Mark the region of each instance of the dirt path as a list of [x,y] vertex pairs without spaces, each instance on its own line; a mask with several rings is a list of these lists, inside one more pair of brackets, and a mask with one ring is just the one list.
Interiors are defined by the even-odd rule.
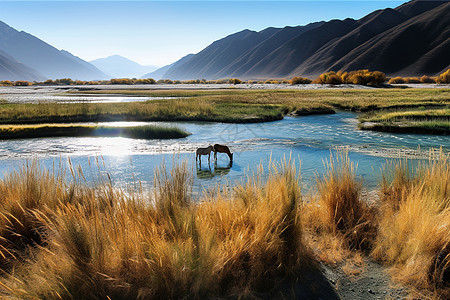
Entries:
[[352,278],[344,274],[342,270],[338,268],[331,268],[323,265],[324,274],[330,283],[330,285],[334,288],[339,299],[399,299],[405,299],[408,294],[406,288],[396,285],[391,281],[386,268],[378,263],[372,261],[366,260],[366,270],[359,275]]

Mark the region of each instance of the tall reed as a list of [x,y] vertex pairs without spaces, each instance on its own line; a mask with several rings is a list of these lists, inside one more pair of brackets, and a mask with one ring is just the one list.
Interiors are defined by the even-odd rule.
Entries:
[[[15,262],[15,268],[6,271],[0,281],[0,295],[23,298],[67,299],[134,299],[224,296],[250,297],[256,293],[269,293],[286,280],[298,278],[303,271],[315,265],[303,241],[299,207],[301,198],[297,174],[292,162],[287,162],[283,165],[271,165],[267,181],[263,182],[260,174],[232,190],[219,191],[214,197],[205,194],[199,202],[192,200],[191,185],[192,179],[186,163],[179,165],[169,172],[163,167],[156,172],[154,195],[142,193],[132,194],[114,189],[108,180],[99,186],[81,184],[83,173],[73,174],[78,181],[74,184],[66,183],[61,176],[56,180],[46,182],[46,189],[58,192],[46,193],[41,206],[30,209],[37,224],[42,241],[31,245],[25,259]],[[22,170],[15,179],[21,184],[25,183],[31,175]],[[2,181],[5,190],[16,190],[16,186],[7,181]],[[4,248],[10,251],[11,247],[5,243]],[[17,189],[16,193],[21,194],[23,189]]]
[[334,154],[330,154],[330,159],[325,162],[326,173],[322,176],[317,176],[316,180],[318,193],[317,198],[317,202],[310,204],[310,224],[317,234],[323,233],[341,237],[345,248],[363,250],[369,250],[375,234],[375,230],[373,222],[374,214],[372,210],[366,202],[362,199],[361,194],[362,182],[356,179],[356,169],[354,165],[350,160],[348,156],[348,151],[338,151]]
[[384,171],[385,178],[390,177],[390,180],[384,180],[382,187],[382,196],[381,219],[373,255],[391,266],[391,272],[396,279],[420,290],[426,296],[448,299],[450,295],[450,169],[448,164],[449,156],[441,151],[437,159],[431,155],[429,161],[420,163],[414,170],[404,162],[399,161],[393,164],[387,165]]

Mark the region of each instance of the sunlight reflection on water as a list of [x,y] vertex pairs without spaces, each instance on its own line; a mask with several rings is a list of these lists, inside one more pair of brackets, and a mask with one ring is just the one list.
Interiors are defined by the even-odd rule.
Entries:
[[[301,160],[301,166],[303,182],[307,186],[313,182],[315,172],[324,172],[323,161],[329,157],[331,149],[340,148],[349,149],[349,156],[358,166],[357,173],[364,181],[366,186],[375,187],[380,179],[379,169],[388,157],[408,156],[413,157],[425,152],[431,147],[443,147],[446,152],[450,149],[450,136],[397,134],[363,131],[357,130],[356,113],[343,112],[332,115],[309,116],[294,118],[290,117],[275,122],[251,124],[195,123],[178,122],[174,123],[162,122],[105,122],[100,125],[133,126],[152,124],[168,126],[176,126],[193,134],[186,138],[174,140],[147,140],[112,137],[53,138],[0,141],[0,173],[16,169],[28,159],[38,158],[43,165],[50,168],[55,160],[70,158],[74,164],[79,164],[84,168],[88,167],[88,158],[103,157],[105,164],[104,172],[108,172],[117,184],[124,185],[140,179],[144,185],[151,185],[153,181],[153,172],[164,161],[170,169],[173,165],[174,155],[181,160],[187,160],[194,177],[194,188],[200,191],[204,188],[211,187],[218,183],[228,185],[243,178],[246,172],[255,172],[259,164],[266,167],[270,160],[279,161],[284,157],[292,156],[297,162]],[[227,144],[234,153],[234,164],[228,169],[229,159],[225,154],[219,154],[217,165],[207,163],[207,158],[203,157],[201,169],[195,166],[195,150],[199,147],[204,147],[215,143]],[[420,144],[420,151],[416,150]]]

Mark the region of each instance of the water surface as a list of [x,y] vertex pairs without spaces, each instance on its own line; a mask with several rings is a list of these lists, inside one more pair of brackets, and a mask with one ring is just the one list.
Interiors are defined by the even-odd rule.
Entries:
[[[0,141],[0,172],[4,173],[16,169],[28,160],[36,158],[48,169],[59,163],[67,166],[69,157],[73,165],[80,165],[85,171],[87,178],[98,173],[94,161],[100,157],[101,172],[109,173],[114,182],[120,186],[125,186],[140,181],[144,186],[152,185],[154,170],[164,162],[170,170],[175,161],[187,161],[194,176],[194,189],[198,191],[220,184],[229,185],[256,171],[259,165],[267,167],[270,160],[279,161],[285,157],[291,157],[301,164],[302,182],[307,189],[311,186],[316,173],[321,174],[324,170],[323,161],[329,158],[331,150],[338,148],[348,148],[350,158],[357,166],[357,173],[364,181],[365,187],[374,188],[380,182],[380,168],[386,161],[386,157],[413,156],[417,155],[419,145],[421,152],[433,147],[437,148],[442,147],[447,152],[450,148],[450,137],[446,136],[383,133],[357,130],[357,114],[349,112],[340,112],[336,114],[298,117],[289,117],[275,122],[251,124],[197,123],[178,122],[174,123],[151,122],[101,123],[125,126],[136,125],[155,124],[180,127],[192,133],[188,138],[173,140],[147,140],[116,137],[88,137],[48,138]],[[218,162],[214,164],[212,155],[210,165],[206,157],[203,157],[201,167],[195,164],[195,150],[199,147],[204,147],[215,143],[227,144],[234,153],[234,162],[230,166],[228,156],[224,154],[218,154]]]

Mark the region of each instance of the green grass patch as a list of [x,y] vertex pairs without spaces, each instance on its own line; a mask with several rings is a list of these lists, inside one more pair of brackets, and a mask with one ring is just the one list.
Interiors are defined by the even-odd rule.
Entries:
[[419,110],[424,108],[445,109],[450,108],[450,89],[366,89],[362,90],[350,89],[292,90],[250,90],[234,88],[232,89],[206,90],[103,90],[81,91],[88,94],[116,94],[140,96],[169,97],[178,97],[178,99],[151,100],[143,102],[119,103],[64,103],[14,104],[0,103],[0,124],[93,122],[108,121],[204,121],[237,123],[250,122],[262,122],[282,119],[286,115],[300,115],[332,113],[337,109],[366,112],[375,112],[385,110],[399,110],[406,109]]
[[379,131],[396,132],[422,133],[445,134],[450,134],[450,108],[440,109],[423,109],[407,110],[395,110],[397,111],[386,110],[368,113],[363,115],[359,118],[361,122],[359,128]]
[[44,137],[74,137],[87,136],[110,137],[115,136],[144,139],[165,139],[184,138],[190,134],[179,128],[173,127],[165,127],[149,125],[143,126],[118,127],[110,126],[86,125],[62,124],[40,124],[38,125],[4,125],[0,126],[0,139],[18,139]]

